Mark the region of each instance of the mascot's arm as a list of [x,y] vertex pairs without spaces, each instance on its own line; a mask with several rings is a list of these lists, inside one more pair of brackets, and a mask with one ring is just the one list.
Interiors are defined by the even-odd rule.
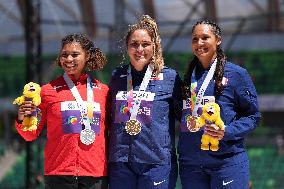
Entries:
[[202,127],[206,124],[205,120],[202,115],[196,120],[196,128],[198,128],[198,129]]
[[21,96],[17,98],[13,101],[13,104],[16,104],[20,105],[24,103],[25,101],[25,97],[23,96]]
[[215,121],[215,124],[222,130],[226,129],[225,128],[224,123],[220,117]]
[[34,105],[37,106],[41,103],[41,99],[39,95],[38,97],[34,97],[33,100]]

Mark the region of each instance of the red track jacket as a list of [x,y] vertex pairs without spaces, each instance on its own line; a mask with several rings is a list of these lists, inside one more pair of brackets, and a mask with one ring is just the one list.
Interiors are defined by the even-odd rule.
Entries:
[[[41,87],[42,88],[41,93],[42,102],[39,107],[42,114],[41,120],[36,131],[21,131],[21,124],[16,122],[16,128],[20,135],[27,141],[35,140],[39,135],[42,130],[46,122],[47,126],[47,139],[44,152],[44,175],[63,175],[86,176],[91,176],[98,177],[107,175],[106,148],[105,134],[106,122],[106,108],[108,91],[108,87],[98,81],[93,79],[92,82],[94,86],[94,99],[95,103],[99,103],[100,108],[100,112],[96,114],[97,118],[97,123],[95,128],[93,124],[92,129],[96,132],[96,137],[94,143],[89,145],[84,145],[80,140],[80,131],[82,130],[82,126],[78,117],[73,116],[69,113],[69,117],[64,110],[63,106],[70,103],[71,105],[75,103],[75,99],[72,94],[62,76]],[[79,81],[73,81],[77,88],[83,100],[87,101],[87,74],[80,76]]]

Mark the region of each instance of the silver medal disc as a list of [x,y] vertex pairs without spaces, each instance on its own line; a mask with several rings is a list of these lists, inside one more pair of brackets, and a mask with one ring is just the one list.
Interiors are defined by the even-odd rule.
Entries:
[[130,135],[136,135],[140,133],[141,129],[141,124],[138,120],[132,119],[131,119],[127,121],[125,127],[126,132]]
[[80,140],[83,144],[88,145],[92,144],[94,142],[95,138],[95,132],[93,130],[89,129],[85,129],[81,131],[80,134]]

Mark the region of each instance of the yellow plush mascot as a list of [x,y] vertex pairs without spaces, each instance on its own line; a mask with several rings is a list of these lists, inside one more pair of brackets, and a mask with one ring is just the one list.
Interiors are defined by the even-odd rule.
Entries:
[[[13,105],[14,104],[22,105],[26,100],[31,100],[34,105],[37,106],[41,103],[41,99],[40,94],[41,88],[39,84],[31,82],[30,82],[24,86],[23,95],[17,98],[13,101]],[[22,125],[23,126],[22,129],[24,131],[32,131],[37,129],[38,120],[37,116],[37,112],[36,111],[31,114],[32,115],[26,116],[24,117]]]
[[[214,103],[208,103],[203,106],[201,116],[197,119],[196,124],[196,128],[199,129],[207,124],[213,124],[214,126],[216,125],[215,129],[219,129],[224,130],[225,128],[224,123],[221,118],[220,115],[220,108],[218,104]],[[201,144],[201,148],[202,150],[206,150],[217,151],[219,148],[219,141],[216,139],[208,135],[204,134],[202,135]]]

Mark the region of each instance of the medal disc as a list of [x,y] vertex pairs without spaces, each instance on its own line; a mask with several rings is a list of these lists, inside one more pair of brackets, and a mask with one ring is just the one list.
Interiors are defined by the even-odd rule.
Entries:
[[130,135],[136,135],[140,133],[141,129],[141,123],[137,120],[132,119],[128,121],[127,120],[125,127],[126,132]]
[[81,131],[80,136],[80,140],[83,144],[88,145],[92,144],[94,142],[95,138],[95,132],[93,130],[89,129],[85,129]]
[[196,132],[200,129],[196,128],[196,121],[197,117],[193,116],[189,116],[186,121],[188,130],[191,132]]

